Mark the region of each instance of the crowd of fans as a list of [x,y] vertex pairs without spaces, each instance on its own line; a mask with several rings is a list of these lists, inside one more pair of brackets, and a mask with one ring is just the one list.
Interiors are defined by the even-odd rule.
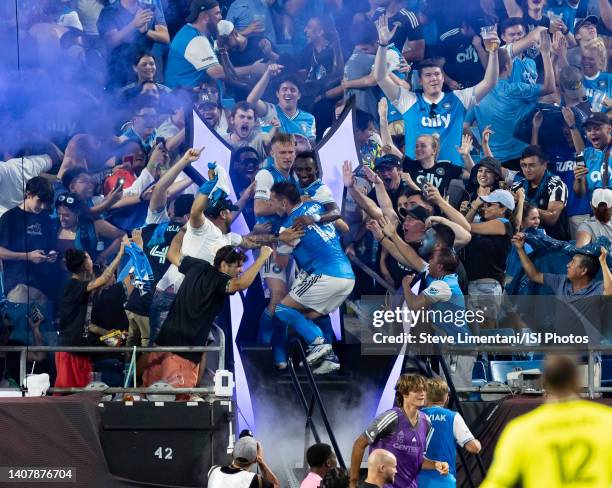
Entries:
[[[203,345],[218,310],[209,303],[250,286],[262,287],[253,275],[260,267],[268,303],[259,302],[251,336],[273,344],[276,367],[286,368],[283,331],[275,340],[279,322],[294,324],[284,300],[293,279],[290,265],[283,270],[273,246],[299,241],[303,227],[333,224],[347,256],[356,256],[386,281],[380,284],[356,265],[351,300],[358,308],[360,296],[401,288],[409,308],[487,308],[488,327],[496,327],[502,295],[515,292],[521,274],[565,297],[612,294],[612,279],[605,259],[612,239],[610,171],[611,124],[606,112],[612,103],[612,78],[608,71],[612,10],[607,0],[495,0],[468,2],[301,0],[114,0],[18,2],[18,17],[6,14],[3,31],[18,41],[19,50],[3,52],[2,119],[4,130],[0,171],[0,258],[2,263],[3,343],[74,346],[116,342],[117,330],[126,330],[127,345]],[[354,131],[360,162],[343,162],[344,200],[339,203],[322,183],[315,148],[350,100],[355,109]],[[200,148],[188,150],[188,127],[192,109],[233,149],[229,175],[212,167],[211,185],[198,188],[183,170],[201,156]],[[87,379],[62,373],[100,369],[109,383],[121,384],[122,357],[110,352],[103,359],[57,355],[58,386],[83,386]],[[542,272],[530,258],[536,237],[571,243],[575,256],[566,270]],[[298,217],[296,226],[282,232],[275,199],[293,198],[281,182],[292,181],[304,200],[321,203],[321,215]],[[321,374],[337,370],[327,314],[308,320],[316,332],[311,346],[325,345]],[[185,384],[185,375],[198,379],[198,357],[173,355],[171,371]],[[245,249],[261,249],[260,259],[241,276]],[[251,232],[243,237],[230,231],[231,223],[241,212]],[[30,355],[39,368],[54,372],[53,357]],[[207,328],[187,330],[187,316],[208,322]],[[209,263],[205,270],[181,256],[192,256]],[[423,278],[419,293],[411,291],[416,274]],[[162,366],[153,376],[171,382]],[[230,202],[226,176],[238,199]],[[3,377],[15,376],[8,361]],[[211,286],[203,298],[193,291]],[[185,278],[192,289],[180,291]]]

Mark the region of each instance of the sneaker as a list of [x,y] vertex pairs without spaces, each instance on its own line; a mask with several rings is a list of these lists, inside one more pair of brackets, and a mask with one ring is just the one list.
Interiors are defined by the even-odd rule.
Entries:
[[287,369],[287,362],[281,362],[275,364],[276,371],[281,372]]
[[319,344],[317,345],[312,345],[308,348],[306,352],[307,354],[306,359],[308,364],[311,368],[317,365],[326,355],[332,351],[332,346],[329,344]]
[[337,356],[332,352],[326,356],[322,362],[317,368],[312,371],[313,375],[325,375],[339,370],[341,366]]

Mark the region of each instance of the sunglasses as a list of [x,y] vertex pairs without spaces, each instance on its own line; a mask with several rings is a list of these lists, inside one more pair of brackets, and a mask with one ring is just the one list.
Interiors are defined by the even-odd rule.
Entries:
[[75,198],[71,196],[66,196],[65,194],[58,196],[57,201],[59,203],[64,203],[64,202],[69,205],[75,204],[76,200]]

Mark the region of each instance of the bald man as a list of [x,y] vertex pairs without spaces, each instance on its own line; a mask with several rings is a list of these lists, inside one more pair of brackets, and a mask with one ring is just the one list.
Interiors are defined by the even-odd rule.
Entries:
[[573,358],[561,355],[549,355],[545,362],[543,381],[546,392],[546,403],[532,411],[511,421],[504,430],[496,446],[492,465],[485,480],[480,488],[510,488],[520,483],[523,488],[557,487],[608,488],[612,485],[612,440],[612,408],[593,402],[579,399],[580,379],[578,368]]
[[394,482],[397,469],[397,461],[394,454],[384,449],[375,449],[370,454],[368,458],[368,474],[365,482],[360,485],[360,488],[382,488],[386,485]]

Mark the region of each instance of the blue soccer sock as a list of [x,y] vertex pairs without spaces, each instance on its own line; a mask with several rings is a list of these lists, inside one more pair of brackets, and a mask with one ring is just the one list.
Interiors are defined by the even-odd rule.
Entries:
[[325,342],[329,344],[333,344],[334,334],[333,327],[331,321],[330,315],[325,315],[317,318],[313,321],[321,330],[325,339]]
[[322,338],[323,334],[320,328],[311,321],[306,318],[302,313],[295,309],[279,303],[276,308],[276,316],[288,326],[293,327],[296,331],[308,344],[312,344],[318,338]]
[[273,329],[274,315],[266,307],[260,317],[259,325],[258,342],[268,344],[270,344],[273,333]]
[[287,363],[287,350],[286,346],[288,329],[286,324],[280,320],[275,315],[273,322],[273,330],[271,340],[273,355],[275,364]]

